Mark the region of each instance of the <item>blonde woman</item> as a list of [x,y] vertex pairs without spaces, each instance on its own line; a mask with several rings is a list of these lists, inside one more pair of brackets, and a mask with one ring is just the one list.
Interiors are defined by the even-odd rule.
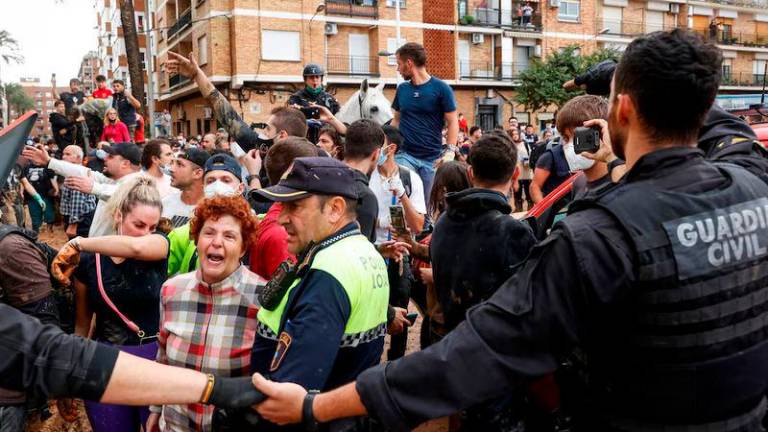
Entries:
[[[54,276],[61,279],[74,272],[76,299],[76,317],[75,334],[117,347],[122,351],[148,359],[156,359],[160,294],[167,270],[168,241],[163,234],[155,233],[162,210],[161,200],[153,179],[144,176],[134,178],[119,186],[107,205],[107,214],[112,215],[117,236],[85,238],[76,237],[62,249],[53,264]],[[95,432],[135,432],[146,422],[149,412],[147,407],[133,407],[86,402],[86,411]],[[95,315],[95,327],[90,328]]]
[[112,143],[131,142],[131,139],[126,125],[120,120],[116,109],[112,108],[107,110],[104,122],[104,126],[100,141],[108,141]]

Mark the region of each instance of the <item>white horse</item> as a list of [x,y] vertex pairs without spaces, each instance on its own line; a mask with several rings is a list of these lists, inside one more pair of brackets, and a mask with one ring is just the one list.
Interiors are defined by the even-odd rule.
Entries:
[[384,83],[382,82],[375,87],[370,87],[366,78],[361,84],[360,90],[356,91],[344,105],[340,109],[336,116],[341,121],[345,123],[350,124],[357,120],[364,119],[370,119],[383,126],[394,117],[390,102],[383,93]]

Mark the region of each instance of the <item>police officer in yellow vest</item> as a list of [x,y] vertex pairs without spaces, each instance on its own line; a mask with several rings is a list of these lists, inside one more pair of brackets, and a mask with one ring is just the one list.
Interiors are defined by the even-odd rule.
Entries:
[[260,298],[262,306],[258,314],[259,335],[254,346],[252,364],[254,371],[269,375],[273,380],[295,382],[310,390],[331,389],[353,380],[365,369],[379,363],[383,348],[386,329],[389,289],[386,264],[373,245],[362,235],[356,222],[357,197],[353,172],[349,167],[331,158],[311,157],[297,159],[278,185],[257,191],[261,198],[284,203],[278,221],[288,232],[288,250],[299,258],[295,266],[281,265]]

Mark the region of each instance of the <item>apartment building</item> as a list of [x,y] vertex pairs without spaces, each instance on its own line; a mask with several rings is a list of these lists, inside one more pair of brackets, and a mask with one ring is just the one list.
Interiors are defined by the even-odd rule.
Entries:
[[[717,42],[725,52],[723,92],[754,93],[762,81],[768,54],[768,0],[724,0],[720,3],[692,0],[400,0],[400,44],[409,41],[422,43],[428,52],[430,73],[447,81],[455,90],[458,106],[469,122],[488,129],[503,123],[513,113],[522,122],[543,125],[554,118],[554,108],[533,114],[513,101],[521,72],[529,68],[534,59],[576,43],[585,54],[603,46],[622,50],[633,37],[653,31],[678,27],[690,28]],[[174,119],[173,131],[198,135],[217,128],[211,112],[193,84],[179,76],[167,76],[163,66],[169,50],[184,54],[195,53],[202,68],[248,122],[264,121],[273,107],[283,105],[291,93],[302,86],[302,65],[312,62],[325,66],[327,87],[343,104],[365,79],[386,83],[385,93],[391,100],[398,80],[394,56],[387,56],[398,47],[395,0],[164,0],[156,3],[154,28],[163,29],[157,32],[158,83],[159,99],[168,104]]]
[[82,59],[78,73],[78,77],[82,84],[82,88],[86,95],[91,94],[96,87],[95,82],[95,78],[99,73],[100,64],[98,55],[96,51],[90,51]]
[[[97,15],[98,35],[98,45],[96,54],[99,64],[98,72],[93,76],[100,74],[105,76],[111,83],[111,79],[122,79],[130,88],[130,79],[119,6],[117,0],[96,0],[94,7]],[[151,17],[147,12],[150,0],[133,0],[135,15],[134,19],[137,28],[140,56],[142,68],[145,72],[145,89],[147,80],[146,74],[147,38],[146,29]]]
[[[48,120],[49,114],[54,111],[54,104],[55,100],[52,94],[52,88],[49,82],[41,82],[40,78],[34,77],[21,77],[18,84],[23,88],[24,92],[34,101],[34,110],[38,112],[38,119],[30,134],[31,136],[51,137],[52,134]],[[14,119],[23,114],[11,109],[9,118]],[[57,93],[61,94],[63,92],[70,91],[68,86],[57,87]]]

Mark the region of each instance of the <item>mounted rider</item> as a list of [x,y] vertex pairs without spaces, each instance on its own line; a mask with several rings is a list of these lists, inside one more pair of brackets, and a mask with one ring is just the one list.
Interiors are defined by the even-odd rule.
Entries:
[[326,91],[322,84],[324,73],[323,68],[316,64],[307,64],[303,70],[303,76],[305,84],[305,88],[296,92],[289,98],[288,105],[298,105],[302,107],[309,107],[310,102],[327,107],[334,115],[339,111],[340,106],[337,100],[330,94]]

